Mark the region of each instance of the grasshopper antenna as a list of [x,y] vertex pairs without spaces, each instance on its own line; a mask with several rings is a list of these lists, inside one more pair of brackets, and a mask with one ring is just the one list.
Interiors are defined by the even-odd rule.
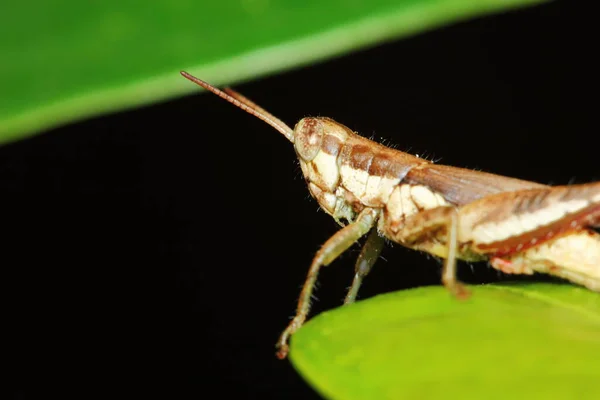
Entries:
[[200,79],[195,77],[184,71],[180,71],[181,75],[187,79],[220,97],[270,125],[284,135],[289,141],[293,142],[294,131],[286,124],[265,110],[242,95],[230,89],[226,89],[223,91]]

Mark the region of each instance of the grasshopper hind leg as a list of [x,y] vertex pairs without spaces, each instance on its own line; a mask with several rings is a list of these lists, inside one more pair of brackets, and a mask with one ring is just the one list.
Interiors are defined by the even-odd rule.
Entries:
[[576,283],[594,291],[600,291],[600,235],[593,230],[583,230],[578,232],[574,232],[536,246],[524,251],[507,256],[491,258],[490,263],[493,267],[506,273],[519,274],[533,274],[534,272],[548,274]]

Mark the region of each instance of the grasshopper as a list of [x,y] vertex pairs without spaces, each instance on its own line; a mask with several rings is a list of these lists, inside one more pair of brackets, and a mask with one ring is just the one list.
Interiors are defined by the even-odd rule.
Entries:
[[488,261],[492,267],[506,273],[519,274],[547,273],[600,292],[600,235],[592,229],[600,225],[600,182],[563,186],[553,186],[477,171],[438,164],[385,146],[360,136],[345,126],[329,118],[307,117],[300,120],[293,129],[242,95],[230,89],[221,90],[182,71],[184,77],[269,124],[293,144],[310,193],[324,211],[333,217],[342,228],[324,243],[313,259],[299,298],[295,316],[277,341],[277,355],[281,360],[287,356],[289,338],[305,321],[310,309],[310,301],[320,267],[328,265],[363,236],[368,236],[356,262],[354,280],[343,303],[348,304],[354,302],[364,277],[368,274],[380,253],[386,238],[401,245],[443,258],[442,283],[452,294],[462,299],[470,293],[456,277],[456,260],[475,261]]

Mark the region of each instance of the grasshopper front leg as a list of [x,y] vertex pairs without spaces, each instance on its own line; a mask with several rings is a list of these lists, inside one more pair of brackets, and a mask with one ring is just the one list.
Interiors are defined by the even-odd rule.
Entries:
[[302,289],[298,303],[296,314],[285,330],[281,335],[277,343],[277,357],[281,359],[285,358],[289,350],[288,341],[290,336],[300,328],[306,319],[310,309],[310,301],[319,270],[323,266],[327,266],[359,239],[371,230],[376,224],[379,212],[370,208],[365,208],[358,216],[355,221],[349,224],[337,232],[329,239],[325,243],[317,253],[312,262],[305,282]]

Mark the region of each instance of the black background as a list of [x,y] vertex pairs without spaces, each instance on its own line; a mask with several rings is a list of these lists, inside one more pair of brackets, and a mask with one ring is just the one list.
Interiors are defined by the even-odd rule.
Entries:
[[[3,208],[2,281],[7,299],[3,328],[15,398],[32,399],[53,394],[77,399],[109,394],[113,398],[138,398],[159,394],[167,398],[318,398],[287,361],[277,361],[273,344],[293,312],[298,292],[314,252],[338,227],[309,197],[291,145],[273,129],[212,95],[203,93],[148,107],[87,120],[0,148],[0,192]],[[597,122],[590,108],[597,95],[595,69],[591,65],[597,44],[579,21],[584,12],[566,8],[565,3],[551,4],[475,20],[237,86],[238,90],[291,125],[304,116],[330,116],[366,136],[382,137],[399,148],[450,165],[474,168],[544,183],[561,184],[598,180]],[[361,298],[410,287],[439,284],[440,262],[430,257],[396,246],[387,249],[362,289]],[[316,312],[341,305],[359,247],[355,247],[321,274]],[[460,277],[469,282],[490,282],[506,278],[483,264],[461,266]]]

